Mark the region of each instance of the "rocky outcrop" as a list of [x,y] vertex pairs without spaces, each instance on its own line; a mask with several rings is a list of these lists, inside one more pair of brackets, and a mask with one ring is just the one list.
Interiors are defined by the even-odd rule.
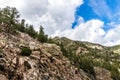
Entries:
[[[90,79],[84,71],[79,71],[75,66],[71,65],[69,60],[63,56],[61,51],[60,47],[54,44],[50,44],[46,43],[42,44],[33,39],[26,34],[22,33],[19,32],[19,34],[14,36],[13,35],[9,35],[9,36],[5,33],[0,33],[0,69],[0,80],[88,80],[86,79],[90,80]],[[21,49],[22,46],[26,47],[27,46],[28,48],[29,46],[32,51],[32,54],[29,56],[24,56],[20,55]]]

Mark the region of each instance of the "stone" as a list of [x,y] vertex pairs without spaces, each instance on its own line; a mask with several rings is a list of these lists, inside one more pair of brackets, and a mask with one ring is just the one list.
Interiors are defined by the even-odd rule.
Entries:
[[114,80],[111,78],[111,74],[108,70],[98,67],[93,68],[95,69],[96,76],[97,80]]
[[48,73],[44,73],[43,75],[42,73],[42,78],[40,79],[45,80],[49,80],[49,78],[50,78]]
[[32,68],[29,62],[27,60],[26,62],[25,60],[24,65],[27,70]]
[[0,39],[0,49],[4,48],[6,45],[5,40],[4,39]]
[[30,49],[33,50],[37,50],[38,49],[35,42],[31,41],[30,40],[29,45]]
[[5,75],[0,74],[0,80],[8,80]]
[[40,55],[40,51],[32,51],[32,52],[31,56],[35,57],[39,59]]
[[0,58],[3,58],[4,55],[1,49],[0,54]]

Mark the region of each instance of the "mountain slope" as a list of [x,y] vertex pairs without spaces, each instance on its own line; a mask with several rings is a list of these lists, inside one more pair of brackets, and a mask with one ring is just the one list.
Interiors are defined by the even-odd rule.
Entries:
[[54,40],[50,42],[53,42],[57,44],[63,48],[63,54],[66,50],[66,53],[64,55],[70,59],[72,63],[78,67],[79,69],[79,67],[89,74],[95,77],[96,77],[95,69],[93,68],[98,67],[103,68],[109,70],[111,74],[111,77],[115,80],[119,80],[120,78],[120,54],[116,54],[113,50],[114,46],[113,48],[107,47],[97,44],[95,44],[87,42],[73,41],[64,37],[60,38],[57,37],[53,39]]
[[[106,47],[99,45],[90,43],[75,41],[70,40],[66,38],[55,38],[51,40],[56,44],[50,43],[41,43],[36,40],[32,38],[27,34],[19,32],[18,33],[17,35],[12,35],[7,33],[1,32],[0,35],[0,79],[5,80],[112,80],[111,76],[113,77],[112,71],[104,67],[102,63],[100,64],[99,65],[99,61],[104,60],[105,57],[106,59],[107,54],[103,55],[102,53],[104,52],[105,53],[106,51],[110,53],[112,51],[106,50],[110,48],[107,48]],[[22,50],[26,47],[30,48],[30,49],[32,53],[29,55],[25,55],[21,54]],[[116,79],[112,78],[115,80],[118,80]]]
[[117,46],[110,47],[110,48],[114,53],[118,53],[120,56],[120,45],[115,45]]

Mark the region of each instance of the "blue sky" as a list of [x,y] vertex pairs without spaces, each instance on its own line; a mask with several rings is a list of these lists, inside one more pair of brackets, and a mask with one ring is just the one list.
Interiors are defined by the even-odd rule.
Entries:
[[120,1],[118,0],[84,0],[84,3],[76,8],[75,17],[75,21],[74,21],[72,26],[73,28],[77,25],[79,17],[83,17],[84,21],[88,21],[92,19],[98,19],[104,22],[105,26],[104,25],[104,30],[107,31],[113,27],[106,24],[113,22],[114,22],[118,24],[119,22],[120,24],[120,18],[119,20],[120,16],[120,9],[119,11],[120,7]]

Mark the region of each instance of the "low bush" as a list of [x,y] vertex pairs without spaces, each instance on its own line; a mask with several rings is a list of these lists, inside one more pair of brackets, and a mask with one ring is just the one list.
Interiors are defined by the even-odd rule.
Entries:
[[21,53],[22,56],[30,56],[32,52],[29,47],[23,47]]

